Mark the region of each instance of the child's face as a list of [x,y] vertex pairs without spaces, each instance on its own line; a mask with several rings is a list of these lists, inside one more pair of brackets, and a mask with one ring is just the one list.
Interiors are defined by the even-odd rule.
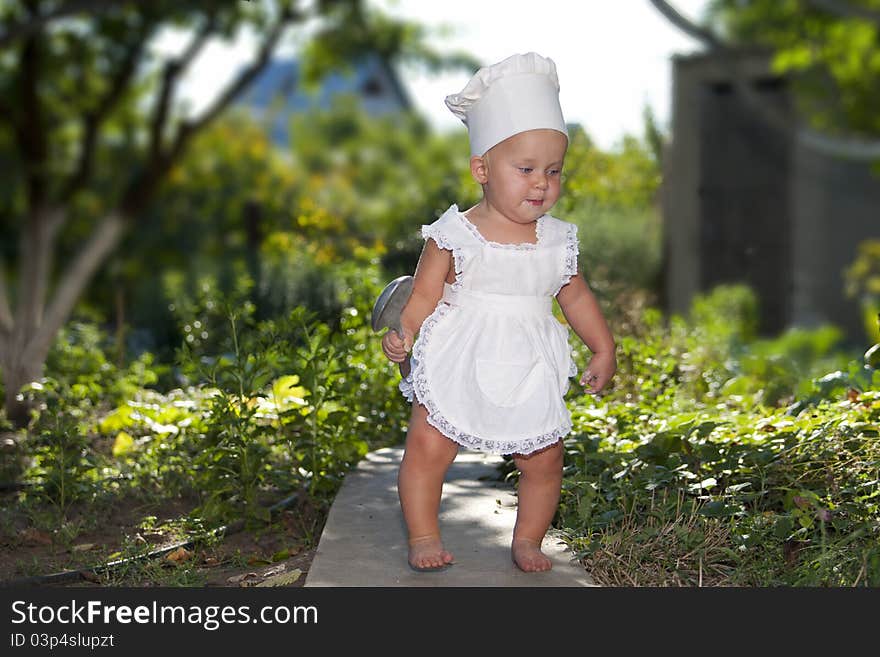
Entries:
[[559,197],[563,162],[568,142],[565,135],[555,130],[539,129],[519,133],[495,145],[482,158],[485,166],[481,182],[486,200],[508,218],[519,223],[530,223],[549,211]]

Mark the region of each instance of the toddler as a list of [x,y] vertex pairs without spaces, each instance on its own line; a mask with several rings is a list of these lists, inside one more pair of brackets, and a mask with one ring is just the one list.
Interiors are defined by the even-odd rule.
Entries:
[[467,125],[471,149],[470,172],[482,189],[482,200],[463,213],[454,204],[434,223],[421,227],[426,242],[415,271],[413,292],[401,315],[402,337],[389,330],[382,338],[382,350],[391,361],[401,363],[411,357],[410,368],[399,388],[413,406],[398,481],[399,498],[408,531],[409,565],[416,570],[438,570],[453,563],[453,555],[442,546],[438,518],[442,484],[460,446],[497,454],[511,454],[520,473],[517,514],[511,545],[511,559],[523,572],[548,571],[552,563],[539,549],[557,508],[561,488],[563,457],[562,438],[571,431],[571,419],[563,398],[576,371],[568,343],[568,329],[552,315],[552,297],[556,297],[569,324],[593,354],[580,382],[592,394],[598,393],[616,372],[615,343],[596,300],[578,270],[577,227],[547,214],[558,198],[568,135],[558,100],[559,85],[553,61],[529,52],[478,70],[461,93],[448,96],[445,104]]

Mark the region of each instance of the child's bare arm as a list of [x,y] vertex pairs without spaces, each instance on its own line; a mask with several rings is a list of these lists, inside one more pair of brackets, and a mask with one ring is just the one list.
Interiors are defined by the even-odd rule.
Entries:
[[[614,339],[597,301],[579,271],[559,292],[556,297],[568,322],[571,327],[593,354],[588,368],[581,380],[582,384],[590,388],[592,392],[598,392],[610,379],[616,371],[616,359]],[[590,376],[596,376],[591,381]]]
[[414,335],[419,331],[423,322],[435,309],[443,293],[445,281],[452,265],[452,252],[440,248],[433,239],[427,239],[414,274],[414,284],[412,294],[402,313],[401,321],[404,331]]
[[433,239],[427,239],[416,269],[412,294],[401,314],[401,327],[404,335],[398,337],[395,331],[387,331],[382,340],[382,348],[388,358],[394,362],[404,362],[416,335],[425,319],[435,309],[443,291],[443,286],[452,263],[451,252],[439,248]]

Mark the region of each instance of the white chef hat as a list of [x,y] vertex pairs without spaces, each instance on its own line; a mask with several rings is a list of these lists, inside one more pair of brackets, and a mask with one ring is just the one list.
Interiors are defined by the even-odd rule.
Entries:
[[532,129],[553,129],[568,135],[558,98],[559,84],[554,62],[533,52],[525,54],[515,54],[495,64],[480,68],[469,81],[461,92],[447,96],[444,101],[448,107],[468,128],[472,155],[481,156],[493,146],[513,135]]

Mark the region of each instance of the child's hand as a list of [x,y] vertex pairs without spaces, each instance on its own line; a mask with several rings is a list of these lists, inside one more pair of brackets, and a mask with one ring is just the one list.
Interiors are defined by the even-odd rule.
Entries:
[[594,354],[580,380],[581,385],[585,386],[587,394],[597,395],[613,376],[616,371],[616,357],[612,352]]
[[413,336],[411,332],[404,328],[403,331],[404,335],[402,339],[395,330],[388,330],[384,335],[382,339],[382,349],[385,354],[391,361],[399,363],[404,361],[413,344]]

